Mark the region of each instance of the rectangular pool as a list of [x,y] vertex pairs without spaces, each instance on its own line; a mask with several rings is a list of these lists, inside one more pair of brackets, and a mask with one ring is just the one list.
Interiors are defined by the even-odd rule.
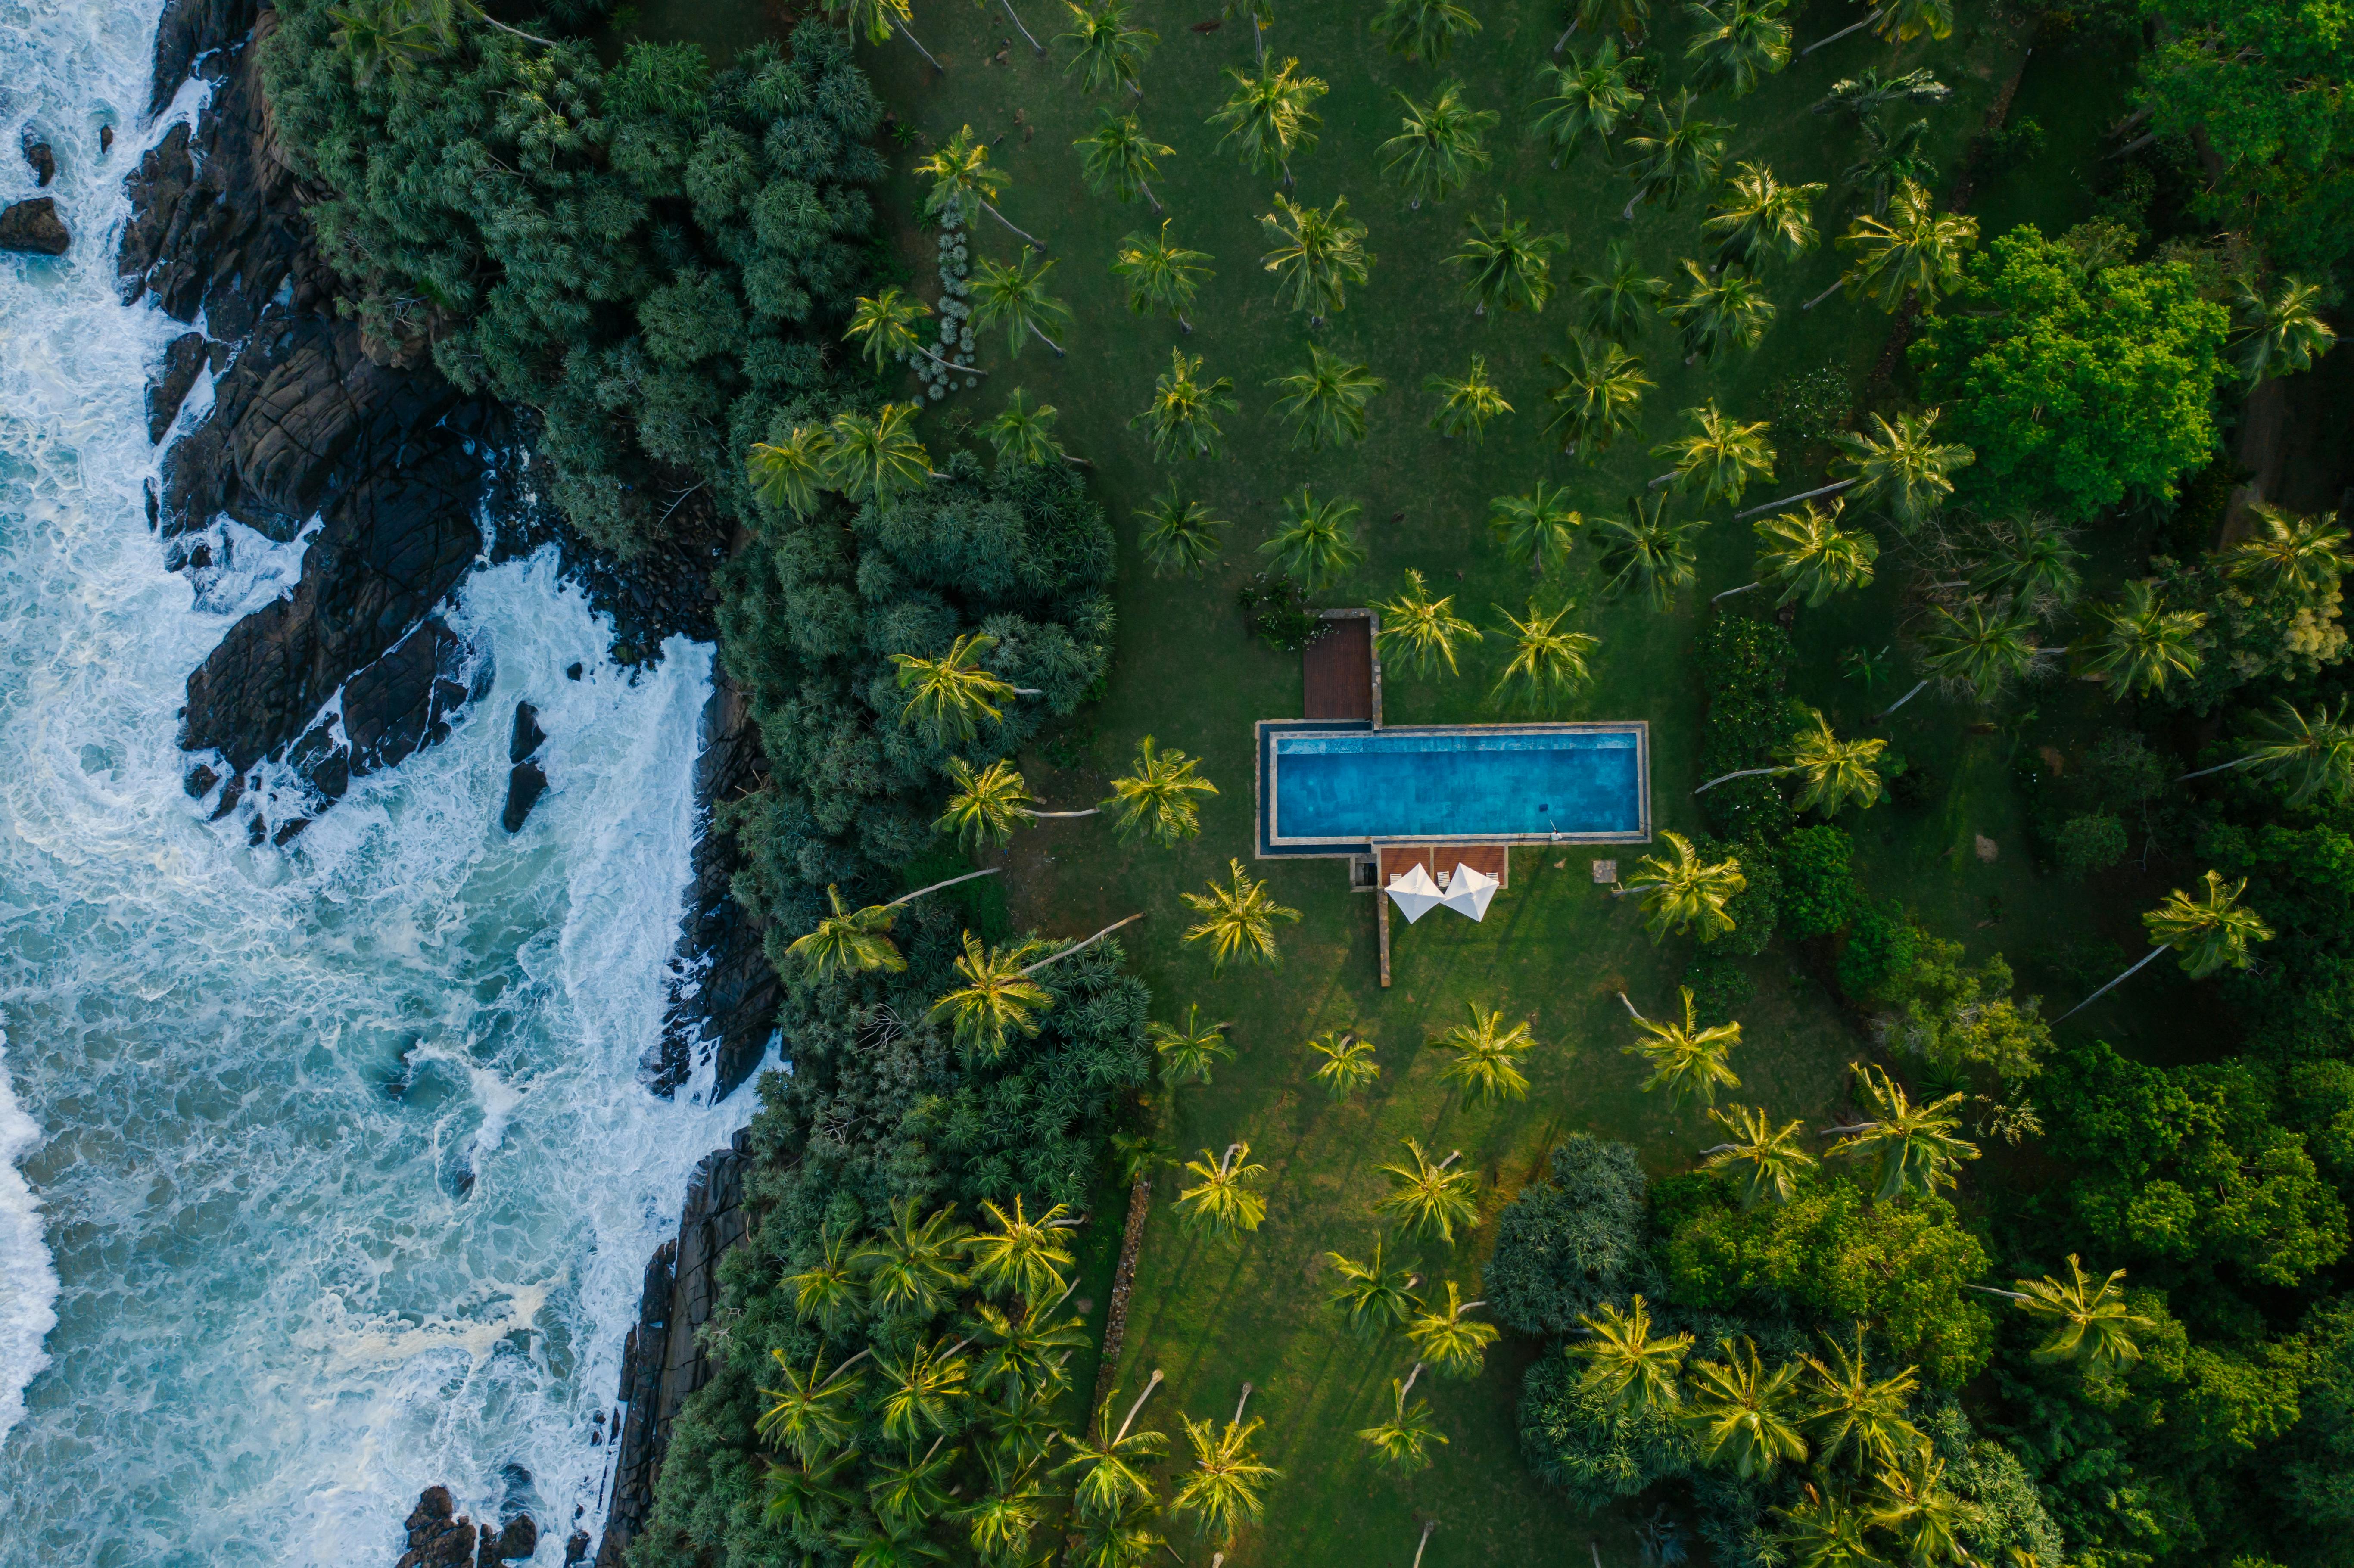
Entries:
[[1373,841],[1484,842],[1624,842],[1649,838],[1648,729],[1644,723],[1375,727],[1268,720],[1258,726],[1261,847],[1264,853],[1364,853]]

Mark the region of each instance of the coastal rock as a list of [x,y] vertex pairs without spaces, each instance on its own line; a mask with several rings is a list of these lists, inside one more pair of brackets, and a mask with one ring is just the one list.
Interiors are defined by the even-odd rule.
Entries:
[[527,701],[518,701],[512,722],[509,753],[511,764],[520,764],[533,757],[546,737],[537,721],[537,709]]
[[145,391],[150,443],[158,443],[167,432],[207,360],[207,341],[201,333],[190,332],[178,336],[166,349],[161,371]]
[[19,202],[0,210],[0,250],[50,256],[63,255],[70,246],[70,236],[61,218],[58,216],[54,197],[41,196]]
[[526,760],[511,767],[501,824],[508,834],[514,834],[521,830],[537,801],[546,791],[548,781],[543,769],[535,761]]
[[436,1486],[426,1489],[406,1522],[408,1549],[398,1561],[395,1568],[470,1568],[476,1555],[477,1530],[465,1516],[453,1516],[454,1503],[447,1487]]
[[157,114],[170,103],[179,88],[205,58],[236,47],[255,27],[260,0],[169,0],[158,26],[154,55],[148,115]]
[[494,1537],[486,1529],[482,1531],[478,1551],[476,1568],[495,1568],[503,1562],[529,1558],[536,1552],[539,1531],[529,1513],[521,1513],[507,1521]]
[[48,143],[33,139],[28,131],[20,146],[28,164],[35,170],[38,187],[45,188],[53,181],[56,170],[56,160],[53,150]]

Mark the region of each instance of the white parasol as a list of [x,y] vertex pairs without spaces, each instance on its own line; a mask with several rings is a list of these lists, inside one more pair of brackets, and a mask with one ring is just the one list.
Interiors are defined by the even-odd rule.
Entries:
[[1445,895],[1421,863],[1416,863],[1405,873],[1392,877],[1387,885],[1386,895],[1394,900],[1411,924],[1445,901]]
[[1500,878],[1458,863],[1447,884],[1443,906],[1478,921],[1481,921],[1500,885]]

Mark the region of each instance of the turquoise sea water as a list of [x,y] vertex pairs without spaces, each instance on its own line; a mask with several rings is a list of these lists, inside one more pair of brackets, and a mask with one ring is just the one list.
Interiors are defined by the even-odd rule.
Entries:
[[1380,838],[1640,834],[1645,821],[1640,734],[1635,730],[1531,730],[1495,728],[1452,730],[1387,729],[1276,734],[1270,737],[1268,768],[1274,786],[1273,842],[1365,841]]

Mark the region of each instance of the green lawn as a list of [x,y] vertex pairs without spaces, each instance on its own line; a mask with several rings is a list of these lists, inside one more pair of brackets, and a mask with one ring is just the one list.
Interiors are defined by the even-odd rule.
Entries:
[[[1117,849],[1096,821],[1046,824],[1017,842],[1005,879],[1015,922],[1078,934],[1140,908],[1151,917],[1125,937],[1167,1018],[1193,1002],[1233,1023],[1241,1059],[1157,1110],[1183,1153],[1246,1139],[1269,1171],[1267,1224],[1243,1243],[1199,1243],[1174,1225],[1166,1173],[1145,1245],[1119,1377],[1133,1391],[1156,1366],[1170,1377],[1153,1415],[1227,1414],[1249,1380],[1264,1457],[1284,1472],[1235,1560],[1300,1567],[1408,1561],[1423,1519],[1438,1520],[1428,1563],[1524,1563],[1634,1558],[1623,1521],[1582,1521],[1524,1469],[1512,1419],[1518,1380],[1535,1347],[1506,1339],[1474,1387],[1425,1382],[1451,1442],[1436,1467],[1405,1482],[1376,1469],[1352,1433],[1378,1419],[1408,1351],[1350,1340],[1323,1308],[1327,1248],[1362,1255],[1379,1230],[1371,1209],[1403,1137],[1464,1155],[1482,1173],[1488,1220],[1569,1129],[1634,1140],[1657,1171],[1689,1162],[1703,1124],[1640,1095],[1617,989],[1651,1012],[1669,1006],[1691,943],[1650,944],[1635,914],[1592,885],[1588,852],[1521,851],[1488,921],[1394,926],[1394,988],[1376,986],[1374,904],[1330,860],[1257,866],[1303,919],[1282,932],[1284,967],[1219,974],[1178,938],[1187,916],[1177,896],[1249,853],[1251,721],[1299,713],[1299,661],[1252,643],[1234,601],[1286,493],[1303,481],[1363,503],[1371,561],[1321,599],[1341,606],[1390,595],[1413,566],[1482,624],[1536,587],[1490,543],[1485,503],[1545,477],[1604,516],[1663,465],[1647,454],[1704,397],[1757,418],[1776,381],[1829,365],[1860,387],[1888,339],[1888,316],[1842,300],[1797,313],[1836,274],[1828,249],[1773,277],[1783,316],[1756,354],[1688,370],[1663,326],[1640,346],[1655,380],[1642,435],[1582,470],[1540,433],[1549,373],[1569,312],[1475,320],[1444,264],[1466,212],[1503,196],[1570,238],[1563,272],[1628,233],[1656,273],[1700,251],[1698,205],[1618,220],[1628,185],[1594,155],[1557,173],[1522,137],[1522,111],[1558,26],[1556,5],[1479,5],[1485,30],[1442,69],[1387,57],[1362,29],[1369,6],[1285,7],[1267,46],[1331,82],[1320,146],[1296,161],[1300,201],[1346,196],[1371,231],[1373,279],[1317,337],[1388,379],[1363,447],[1312,455],[1291,450],[1263,384],[1305,360],[1306,323],[1278,310],[1257,261],[1270,185],[1216,147],[1204,116],[1225,96],[1220,71],[1251,58],[1243,26],[1190,32],[1215,11],[1140,7],[1162,36],[1137,108],[1150,134],[1177,149],[1158,186],[1178,239],[1214,256],[1218,273],[1193,313],[1197,332],[1129,316],[1107,264],[1119,238],[1156,220],[1084,192],[1072,143],[1098,114],[1053,63],[1036,61],[992,3],[926,8],[917,29],[949,69],[938,79],[900,41],[864,52],[896,112],[935,143],[970,122],[1015,181],[1000,206],[1054,248],[1055,286],[1077,314],[1066,359],[987,342],[983,388],[931,407],[927,440],[946,449],[1018,384],[1054,405],[1122,535],[1119,660],[1078,766],[1023,759],[1048,807],[1091,804],[1144,733],[1198,756],[1224,790],[1180,851]],[[2016,747],[2052,744],[2073,762],[2100,726],[2096,698],[2064,683],[2038,688],[2034,726],[1998,728],[1929,694],[1893,721],[1893,740],[1934,782],[1927,804],[1850,818],[1866,886],[1914,906],[1930,928],[2013,957],[2029,989],[2059,991],[2052,957],[2091,931],[2138,951],[2134,915],[2178,866],[2073,886],[2034,874],[2009,774]],[[1713,112],[1737,122],[1732,156],[1768,160],[1783,178],[1833,181],[1853,155],[1831,120],[1805,111],[1833,80],[1867,66],[1933,65],[1956,92],[1930,116],[1948,169],[2021,58],[2015,20],[1974,5],[1952,40],[1893,52],[1859,34]],[[1689,654],[1699,617],[1601,601],[1586,549],[1545,597],[1574,596],[1577,625],[1602,637],[1593,688],[1562,717],[1649,719],[1658,821],[1690,829],[1701,700]],[[1182,466],[1182,482],[1232,522],[1226,555],[1204,581],[1153,579],[1136,553],[1132,509],[1168,481],[1128,424],[1177,344],[1237,384],[1226,460]],[[1744,1011],[1743,1093],[1788,1115],[1828,1111],[1866,1041],[1806,957],[1781,944],[1750,964],[1759,994]],[[1379,177],[1374,147],[1395,128],[1394,90],[1426,95],[1451,75],[1504,116],[1493,168],[1464,196],[1414,212]],[[2064,52],[2021,89],[2053,136],[2046,154],[1981,190],[1989,211],[2062,226],[2084,209],[2088,139],[2120,91],[2113,73],[2078,71]],[[1839,652],[1894,642],[1904,562],[1892,546],[1881,585],[1850,603],[1798,617],[1794,689],[1850,731],[1887,702],[1840,681]],[[1440,1082],[1426,1043],[1470,1001],[1530,1018],[1542,1044],[1525,1103],[1475,1110]],[[1428,431],[1423,380],[1478,351],[1518,407],[1478,448]],[[1501,648],[1492,641],[1455,680],[1389,679],[1390,722],[1479,721]],[[1384,1076],[1352,1103],[1331,1105],[1310,1077],[1305,1039],[1341,1025],[1376,1040]],[[885,195],[919,294],[933,292],[908,150]],[[1703,594],[1749,577],[1750,534],[1721,520],[1702,544]],[[1421,1252],[1423,1273],[1476,1290],[1490,1224],[1461,1245]],[[2106,1018],[2126,1034],[2139,1008],[2179,1010],[2186,988],[2157,969]],[[1664,4],[1652,53],[1677,79],[1686,26]],[[1851,19],[1851,5],[1801,5],[1802,42]],[[975,243],[1009,260],[1019,245],[984,215]],[[1041,37],[1062,29],[1061,7],[1019,0]],[[1827,229],[1845,226],[1837,190],[1818,209]],[[1781,488],[1814,478],[1786,450]]]

